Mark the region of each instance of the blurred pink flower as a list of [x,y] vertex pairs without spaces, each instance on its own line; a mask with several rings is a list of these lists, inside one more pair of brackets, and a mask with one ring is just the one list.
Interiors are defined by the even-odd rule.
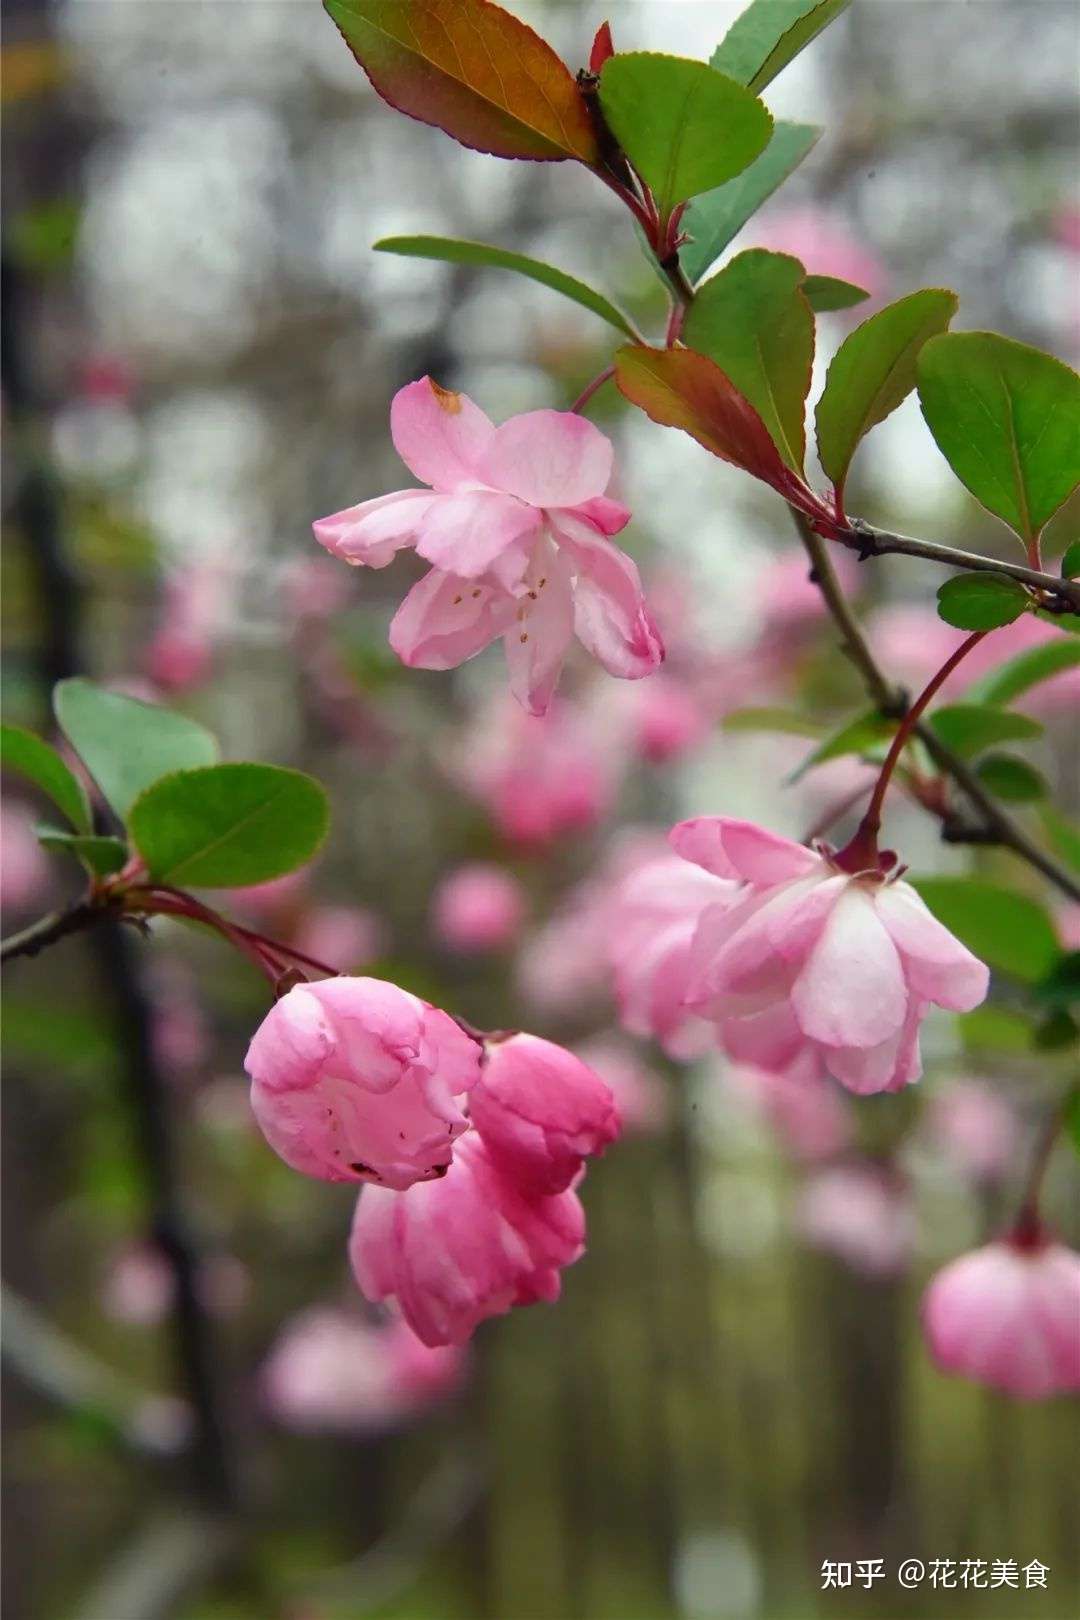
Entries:
[[1028,1241],[1009,1239],[993,1242],[950,1263],[932,1279],[922,1303],[923,1328],[930,1355],[939,1368],[1023,1399],[1039,1399],[1080,1390],[1080,1255],[1041,1234]]
[[556,704],[543,718],[531,717],[506,701],[481,708],[450,765],[455,777],[472,796],[481,801],[502,837],[520,846],[542,848],[568,833],[582,831],[598,823],[610,808],[615,788],[613,761],[579,710],[567,703]]
[[880,259],[857,238],[841,211],[816,204],[807,204],[799,207],[781,207],[767,212],[753,223],[754,245],[797,257],[810,274],[834,277],[855,284],[874,296],[884,293],[888,286],[888,274]]
[[574,633],[611,674],[634,679],[651,673],[663,659],[663,647],[646,607],[636,564],[608,539],[627,524],[629,511],[605,496],[614,460],[611,443],[591,422],[571,412],[541,410],[514,417],[497,428],[467,396],[445,391],[426,377],[399,390],[391,406],[391,432],[398,454],[428,489],[408,489],[370,500],[314,523],[314,533],[329,552],[354,565],[384,568],[400,548],[410,545],[434,567],[408,594],[391,624],[390,643],[406,665],[445,670],[464,662],[502,635],[514,695],[533,714],[545,713]]
[[709,730],[710,716],[691,684],[681,677],[669,672],[661,672],[648,681],[627,690],[632,746],[639,757],[654,765],[662,765],[685,755],[704,740]]
[[287,927],[298,904],[304,895],[310,876],[310,868],[304,867],[259,884],[242,886],[230,890],[230,901],[241,914],[262,925],[274,924],[279,927]]
[[497,1169],[480,1135],[472,1130],[457,1143],[452,1164],[443,1179],[415,1184],[403,1193],[368,1185],[359,1198],[350,1241],[350,1257],[360,1290],[372,1302],[395,1298],[411,1329],[429,1346],[465,1343],[481,1320],[539,1300],[554,1301],[561,1291],[560,1269],[576,1261],[584,1251],[585,1225],[583,1210],[574,1190],[542,1197],[525,1193]]
[[492,863],[474,862],[461,865],[447,874],[436,888],[432,903],[434,932],[449,949],[464,954],[502,950],[511,945],[519,933],[525,915],[526,899],[522,886],[509,871]]
[[[775,631],[786,635],[820,624],[826,617],[827,611],[820,589],[812,579],[806,556],[801,551],[778,555],[760,568],[756,577],[757,606],[765,622],[766,632]],[[834,568],[846,593],[855,595],[860,584],[859,565],[852,554],[839,545],[829,551]]]
[[395,1426],[456,1391],[460,1386],[466,1369],[466,1354],[456,1346],[430,1348],[422,1344],[398,1316],[380,1324],[370,1324],[353,1315],[331,1307],[314,1307],[287,1323],[262,1368],[261,1382],[264,1399],[277,1420],[288,1427],[309,1432],[376,1433]]
[[958,1078],[929,1099],[926,1124],[931,1147],[944,1154],[966,1173],[978,1179],[991,1179],[1000,1176],[1012,1161],[1017,1135],[1017,1119],[1007,1103],[985,1081]]
[[1080,950],[1080,903],[1071,902],[1060,906],[1057,917],[1058,932],[1062,944],[1066,950]]
[[670,1112],[669,1092],[660,1078],[648,1069],[628,1043],[611,1034],[597,1037],[576,1047],[577,1053],[603,1080],[612,1092],[624,1132],[652,1133],[662,1128]]
[[[733,1056],[784,1069],[807,1049],[848,1089],[864,1094],[899,1089],[920,1075],[919,1026],[931,1003],[956,1011],[968,1011],[985,999],[989,971],[933,916],[915,890],[907,883],[853,875],[834,867],[826,856],[744,820],[719,817],[688,820],[672,829],[671,844],[682,857],[721,878],[741,880],[743,888],[704,911],[691,946],[685,1005],[718,1022],[722,1040]],[[775,1045],[770,1062],[740,1041],[748,1025]]]
[[4,910],[23,911],[33,906],[41,897],[49,882],[49,862],[35,834],[36,817],[23,804],[5,799],[0,804],[0,906]]
[[[113,1255],[102,1285],[102,1307],[106,1316],[115,1321],[138,1327],[153,1326],[162,1321],[172,1307],[175,1295],[174,1274],[164,1253],[152,1243],[127,1244]],[[201,1267],[197,1281],[198,1293],[203,1306],[214,1315],[229,1316],[242,1307],[249,1293],[250,1277],[247,1269],[235,1256],[220,1254],[208,1258]]]
[[384,929],[381,920],[375,912],[361,906],[318,904],[311,907],[291,934],[289,942],[312,958],[344,972],[349,972],[366,966],[377,959],[383,949]]
[[205,681],[210,674],[216,637],[231,608],[231,582],[225,569],[219,565],[199,565],[177,571],[166,583],[161,618],[144,658],[145,672],[156,685],[170,692],[185,691]]
[[781,1072],[769,1071],[746,1064],[731,1066],[725,1073],[725,1082],[739,1095],[743,1096],[774,1131],[787,1151],[800,1160],[813,1160],[831,1157],[849,1146],[853,1137],[852,1121],[842,1093],[822,1076],[813,1054],[803,1053],[788,1070]]
[[282,605],[288,623],[306,620],[322,621],[343,609],[348,604],[349,580],[329,557],[318,555],[294,560],[283,569],[279,579]]
[[520,1189],[539,1195],[562,1192],[574,1182],[586,1158],[600,1154],[619,1135],[620,1123],[611,1090],[586,1063],[562,1047],[524,1032],[505,1039],[488,1039],[479,1079],[469,1096],[470,1117],[496,1167]]
[[[962,642],[966,633],[944,623],[930,606],[903,604],[879,609],[868,617],[867,632],[884,668],[916,690],[921,688]],[[1062,642],[1062,631],[1031,614],[1024,614],[977,645],[940,689],[946,701],[957,702],[975,683],[1017,655],[1050,642]],[[1080,703],[1080,663],[1059,672],[1020,695],[1014,706],[1038,714],[1073,711]]]
[[294,1169],[328,1181],[377,1181],[402,1190],[418,1180],[446,1173],[455,1140],[469,1126],[460,1099],[478,1079],[480,1048],[448,1015],[390,983],[365,977],[341,977],[295,986],[275,1004],[254,1035],[245,1060],[254,1114],[270,1145]]
[[906,1268],[914,1249],[916,1230],[914,1213],[907,1192],[887,1173],[868,1164],[835,1167],[818,1173],[806,1182],[798,1203],[797,1226],[808,1244],[831,1253],[855,1270],[872,1277],[888,1277]]

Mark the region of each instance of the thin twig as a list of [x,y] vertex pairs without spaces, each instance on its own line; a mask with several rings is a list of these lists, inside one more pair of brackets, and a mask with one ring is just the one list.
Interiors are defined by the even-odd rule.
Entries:
[[97,901],[83,899],[70,907],[50,914],[5,939],[0,946],[0,961],[7,961],[19,957],[31,957],[70,934],[77,932],[97,921],[104,913],[104,907]]
[[1080,581],[1072,581],[1026,565],[1003,561],[930,541],[925,541],[879,529],[859,519],[854,519],[837,528],[830,538],[858,552],[861,558],[891,554],[914,556],[954,568],[993,573],[1009,577],[1046,593],[1066,611],[1080,613]]

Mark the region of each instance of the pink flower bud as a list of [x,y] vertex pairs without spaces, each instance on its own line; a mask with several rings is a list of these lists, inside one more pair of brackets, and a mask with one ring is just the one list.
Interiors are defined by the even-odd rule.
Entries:
[[511,944],[521,928],[526,901],[521,885],[510,873],[491,863],[472,863],[455,868],[438,886],[433,901],[433,920],[436,933],[449,948],[464,954],[499,950]]
[[446,1173],[454,1141],[468,1126],[457,1099],[475,1084],[479,1071],[479,1047],[447,1015],[392,984],[377,979],[343,977],[295,986],[275,1005],[253,1037],[246,1059],[253,1111],[270,1145],[293,1169],[329,1181],[377,1181],[400,1190],[418,1180]]
[[916,1237],[915,1217],[910,1197],[896,1178],[871,1164],[842,1165],[821,1172],[807,1181],[799,1202],[796,1222],[807,1243],[833,1254],[854,1270],[870,1277],[887,1277],[901,1272],[910,1260]]
[[922,1323],[930,1355],[939,1368],[1023,1399],[1035,1399],[1080,1390],[1080,1255],[1040,1234],[1034,1241],[999,1240],[952,1261],[932,1279],[922,1302]]
[[479,1081],[470,1096],[470,1115],[498,1169],[519,1186],[537,1194],[561,1192],[572,1183],[586,1157],[601,1153],[619,1134],[619,1120],[611,1090],[590,1067],[562,1047],[528,1034],[517,1034],[506,1040],[488,1042]]
[[368,1185],[360,1195],[350,1239],[350,1258],[359,1287],[368,1300],[396,1299],[408,1324],[428,1346],[465,1343],[481,1320],[539,1300],[554,1301],[561,1291],[560,1269],[576,1261],[584,1251],[585,1217],[576,1193],[569,1189],[551,1196],[532,1196],[517,1188],[498,1170],[481,1136],[472,1130],[456,1144],[452,1165],[442,1179],[416,1184],[403,1193]]

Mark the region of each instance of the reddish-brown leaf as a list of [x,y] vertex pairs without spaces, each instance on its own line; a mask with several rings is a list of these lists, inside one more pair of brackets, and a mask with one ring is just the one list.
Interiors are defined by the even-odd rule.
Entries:
[[609,23],[605,21],[597,30],[591,49],[589,61],[589,72],[598,75],[604,64],[614,54],[614,47]]
[[712,360],[688,348],[659,349],[637,345],[621,348],[616,355],[616,381],[622,393],[656,422],[686,431],[712,453],[770,484],[788,499],[807,495],[805,485],[783,462],[768,431],[756,410]]
[[547,161],[574,158],[591,165],[598,159],[596,136],[574,78],[550,46],[524,23],[488,0],[324,0],[325,7],[378,93],[396,109],[444,131],[466,146],[504,157]]

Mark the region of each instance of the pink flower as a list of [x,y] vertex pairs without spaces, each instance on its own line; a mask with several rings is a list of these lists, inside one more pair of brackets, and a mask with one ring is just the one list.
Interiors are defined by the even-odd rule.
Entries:
[[167,582],[161,619],[145,655],[146,674],[160,687],[172,692],[186,691],[205,681],[211,671],[215,641],[230,608],[231,583],[223,567],[202,564],[179,571]]
[[923,1329],[931,1357],[942,1371],[956,1374],[1026,1400],[1080,1390],[1080,1255],[1042,1235],[1028,1243],[1010,1239],[993,1242],[950,1263],[932,1279],[922,1302]]
[[874,296],[887,289],[887,273],[881,261],[856,238],[840,211],[813,204],[796,207],[781,207],[766,214],[754,227],[755,245],[798,257],[810,274],[831,276],[854,283]]
[[914,1249],[916,1229],[910,1198],[895,1178],[869,1164],[838,1167],[820,1172],[806,1183],[798,1204],[797,1223],[806,1242],[835,1255],[854,1270],[871,1277],[888,1277],[904,1270]]
[[23,911],[39,900],[49,883],[49,863],[35,833],[35,818],[24,805],[5,799],[0,806],[0,905],[5,910]]
[[376,913],[364,907],[337,905],[317,905],[312,907],[290,937],[291,943],[315,960],[344,971],[360,968],[376,960],[383,948],[384,930],[382,922]]
[[577,1047],[578,1054],[604,1081],[612,1093],[622,1128],[626,1132],[654,1133],[663,1127],[670,1110],[670,1100],[667,1088],[658,1076],[645,1067],[629,1043],[621,1041],[617,1036],[599,1036]]
[[[945,624],[928,605],[896,604],[873,613],[868,622],[868,632],[883,664],[904,682],[920,688],[960,645],[965,633]],[[973,649],[941,689],[945,701],[960,702],[972,686],[1015,656],[1050,642],[1061,642],[1061,631],[1031,614],[1024,614]],[[1061,670],[1018,697],[1016,707],[1041,716],[1072,712],[1080,702],[1080,663]]]
[[667,763],[689,752],[704,740],[709,726],[709,716],[695,692],[686,681],[672,674],[660,673],[648,682],[632,690],[631,719],[633,746],[640,757],[653,765]]
[[600,1154],[619,1134],[620,1123],[610,1088],[582,1060],[560,1046],[528,1034],[518,1033],[505,1040],[488,1040],[479,1081],[470,1094],[470,1116],[497,1168],[518,1187],[537,1194],[560,1193],[573,1183],[586,1157]]
[[927,1115],[928,1133],[932,1147],[944,1150],[948,1157],[965,1172],[978,1179],[992,1179],[1001,1175],[1010,1164],[1016,1139],[1017,1121],[1008,1104],[983,1080],[957,1080],[931,1099]]
[[264,1398],[279,1422],[299,1431],[373,1433],[389,1428],[457,1389],[463,1379],[465,1354],[455,1346],[432,1348],[423,1345],[399,1317],[376,1325],[331,1307],[314,1307],[287,1324],[263,1367],[261,1379]]
[[985,999],[989,970],[935,919],[910,884],[842,872],[824,855],[745,821],[722,817],[688,820],[673,828],[670,841],[681,856],[718,876],[743,882],[738,895],[704,911],[691,947],[687,1006],[719,1023],[721,1039],[731,1055],[767,1068],[785,1068],[808,1047],[826,1071],[856,1093],[898,1090],[920,1075],[919,1028],[930,1003],[955,1011],[968,1011]]
[[584,1251],[585,1215],[574,1190],[535,1197],[521,1190],[499,1171],[479,1133],[471,1131],[457,1143],[452,1164],[443,1179],[414,1185],[403,1193],[368,1185],[360,1195],[350,1240],[350,1257],[360,1290],[371,1301],[396,1298],[406,1322],[428,1346],[465,1343],[481,1320],[539,1300],[554,1301],[561,1291],[560,1269],[576,1261]]
[[613,446],[593,424],[573,413],[541,410],[514,417],[497,428],[469,398],[442,389],[427,377],[400,390],[391,405],[391,432],[398,454],[428,489],[407,489],[367,501],[314,523],[315,536],[331,553],[354,565],[384,568],[399,549],[411,545],[433,568],[408,594],[391,624],[390,643],[407,666],[443,670],[458,666],[502,635],[514,694],[531,713],[545,713],[574,633],[611,673],[628,679],[648,675],[662,662],[663,648],[646,606],[636,565],[608,539],[629,521],[629,511],[604,495],[612,472]]
[[445,1174],[455,1140],[468,1126],[459,1099],[478,1079],[480,1047],[445,1014],[392,984],[377,979],[342,977],[294,986],[274,1007],[253,1036],[245,1061],[255,1116],[270,1145],[293,1169],[329,1181],[379,1181],[400,1190],[421,1179]]
[[521,884],[505,869],[490,863],[475,862],[459,866],[447,875],[437,887],[433,900],[434,929],[443,943],[452,950],[465,954],[500,950],[511,944],[520,931],[525,911],[525,896]]
[[481,708],[450,768],[468,792],[482,803],[498,831],[512,844],[541,849],[568,833],[581,831],[594,825],[608,812],[614,796],[614,772],[600,740],[595,736],[578,710],[560,701],[541,718],[528,715],[507,700]]
[[774,1130],[786,1149],[800,1160],[815,1160],[830,1157],[849,1145],[853,1134],[851,1120],[841,1092],[820,1075],[820,1069],[813,1054],[805,1051],[791,1068],[782,1072],[764,1070],[748,1064],[738,1065],[728,1070],[725,1076],[727,1083],[746,1098]]

